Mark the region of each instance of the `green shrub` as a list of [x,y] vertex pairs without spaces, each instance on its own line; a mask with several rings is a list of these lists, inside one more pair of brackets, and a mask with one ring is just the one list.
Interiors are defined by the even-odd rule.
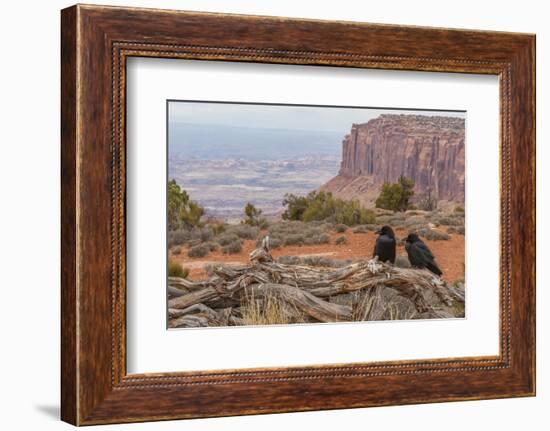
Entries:
[[225,223],[221,222],[216,222],[208,225],[211,229],[213,233],[216,236],[226,231],[227,226]]
[[184,245],[191,237],[190,231],[185,229],[178,229],[180,230],[169,231],[168,234],[168,246],[170,247],[178,245]]
[[168,265],[168,276],[173,277],[187,278],[189,271],[187,268],[183,268],[181,264],[178,262],[173,260],[169,260]]
[[187,245],[191,246],[199,244],[203,242],[209,241],[214,237],[214,233],[211,227],[188,227],[168,232],[168,246],[183,245]]
[[304,242],[306,245],[310,245],[327,244],[330,242],[330,237],[327,233],[322,233],[318,235],[313,235],[307,236]]
[[226,232],[237,235],[240,239],[256,239],[258,235],[259,231],[258,227],[245,224],[240,225],[232,226],[226,230],[228,231]]
[[[285,221],[274,223],[270,226],[268,234],[270,238],[270,244],[272,248],[282,245],[303,245],[324,244],[330,242],[330,236],[325,232],[332,228],[331,224],[320,222],[310,222],[306,223],[299,221]],[[260,238],[255,242],[258,246],[262,243]]]
[[347,201],[334,197],[331,192],[318,191],[314,191],[305,196],[298,196],[291,194],[286,194],[282,204],[287,208],[283,214],[283,219],[288,220],[295,220],[307,222],[320,221],[325,221],[352,226],[359,224],[375,223],[376,217],[373,211],[363,208],[357,200]]
[[231,232],[227,232],[218,236],[216,239],[218,243],[222,246],[225,246],[231,243],[239,241],[239,236],[236,234]]
[[345,236],[341,236],[335,239],[335,245],[339,245],[346,244],[347,242],[347,240]]
[[261,209],[257,209],[254,205],[248,202],[244,209],[245,218],[243,221],[244,224],[251,226],[260,226],[266,222],[265,218],[261,217],[262,211]]
[[304,245],[305,243],[305,236],[302,234],[290,234],[282,239],[285,246],[294,245]]
[[200,244],[190,248],[188,251],[188,256],[194,258],[198,258],[203,257],[209,254],[210,250],[209,246],[206,244]]
[[457,213],[464,213],[465,211],[463,207],[461,206],[457,206],[454,208],[454,212]]
[[198,228],[197,234],[201,241],[201,242],[205,242],[209,241],[214,237],[214,233],[212,229],[208,227]]
[[242,250],[242,244],[240,240],[237,240],[226,245],[221,249],[223,254],[233,254],[240,253]]
[[168,182],[167,189],[167,208],[168,230],[175,230],[184,226],[199,226],[201,217],[204,213],[204,209],[198,204],[190,199],[190,198],[186,191],[181,189],[174,179],[173,179]]
[[349,227],[344,224],[337,224],[334,228],[334,230],[338,233],[344,233],[347,229]]
[[381,192],[375,202],[376,207],[396,211],[406,211],[409,207],[409,201],[414,194],[414,187],[415,183],[414,180],[401,176],[396,183],[387,183],[383,184]]

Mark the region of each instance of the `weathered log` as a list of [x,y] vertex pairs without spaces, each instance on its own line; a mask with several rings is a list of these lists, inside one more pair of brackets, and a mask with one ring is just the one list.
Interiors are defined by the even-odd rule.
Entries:
[[332,303],[320,299],[308,292],[299,288],[287,285],[268,283],[270,284],[260,284],[248,286],[245,290],[246,294],[258,299],[273,298],[284,302],[296,308],[303,313],[321,322],[351,321],[351,307]]
[[188,325],[194,325],[194,327],[209,326],[228,326],[231,313],[231,308],[228,308],[217,311],[210,308],[202,304],[196,304],[185,309],[169,309],[169,316],[174,317],[169,320],[169,327],[173,328],[184,327],[188,327]]
[[194,291],[202,289],[212,284],[216,280],[214,279],[205,280],[199,281],[191,281],[187,279],[179,277],[168,277],[168,285],[181,290]]
[[215,287],[207,287],[207,288],[194,292],[175,298],[168,300],[168,307],[170,308],[181,309],[212,299],[216,298],[219,294]]
[[[300,314],[307,321],[333,322],[338,321],[454,317],[454,313],[460,313],[460,306],[453,310],[454,303],[464,304],[464,288],[449,285],[429,271],[412,268],[400,268],[374,260],[357,262],[339,269],[281,264],[270,259],[269,248],[263,243],[258,252],[251,253],[251,264],[231,267],[217,264],[212,270],[214,275],[207,280],[194,282],[189,280],[174,278],[169,279],[169,307],[172,318],[180,320],[173,324],[199,326],[207,321],[208,325],[219,325],[221,321],[233,326],[246,323],[239,311],[243,300],[251,296],[257,301],[266,301],[270,298],[282,303],[281,313],[292,321],[301,321]],[[189,308],[193,311],[192,315],[200,315],[195,319],[182,319],[190,313],[184,311]],[[228,316],[221,316],[216,313],[229,308],[233,309]],[[350,303],[350,298],[357,299]]]
[[184,328],[203,327],[209,327],[211,322],[207,315],[197,314],[190,314],[192,315],[187,315],[177,318],[169,320],[168,326],[171,328]]
[[198,303],[183,309],[169,308],[168,313],[169,317],[173,318],[175,317],[179,317],[183,316],[187,314],[200,313],[207,313],[213,311],[210,307],[208,307],[201,303]]
[[186,295],[190,291],[182,289],[173,285],[169,284],[167,290],[168,296],[172,298],[174,297],[178,297]]

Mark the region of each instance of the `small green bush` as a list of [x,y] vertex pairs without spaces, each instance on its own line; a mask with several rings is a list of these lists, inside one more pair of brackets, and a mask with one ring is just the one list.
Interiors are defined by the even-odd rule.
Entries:
[[227,230],[227,232],[235,235],[242,239],[256,239],[258,235],[259,231],[258,227],[245,224],[233,226]]
[[169,260],[168,267],[168,276],[173,277],[187,278],[189,271],[187,268],[183,268],[181,264],[178,262],[173,260]]
[[456,206],[454,210],[455,213],[464,213],[465,211],[463,207],[461,206]]
[[320,233],[322,234],[309,236],[305,239],[304,244],[309,245],[328,244],[330,241],[330,237],[329,235],[325,233]]
[[227,226],[225,223],[221,222],[217,222],[209,224],[209,226],[215,236],[219,235],[225,231],[227,227]]
[[204,227],[199,229],[198,234],[199,237],[202,242],[206,242],[211,240],[213,238],[214,234],[212,229],[208,227]]
[[180,230],[169,231],[168,234],[168,243],[169,247],[180,245],[184,245],[191,237],[190,231],[186,229],[178,229]]
[[409,207],[409,201],[414,194],[414,187],[415,183],[414,180],[401,176],[396,183],[387,183],[383,184],[381,192],[375,202],[376,207],[396,211],[406,211]]
[[347,243],[347,240],[345,236],[341,236],[335,239],[335,245],[342,245]]
[[226,245],[221,249],[223,254],[233,254],[240,253],[242,250],[242,244],[240,240],[237,240]]
[[197,203],[191,200],[187,192],[181,188],[173,178],[167,183],[167,220],[169,230],[175,230],[184,226],[197,226],[201,224],[200,220],[204,213],[204,209]]
[[236,234],[231,232],[227,232],[218,236],[216,239],[218,243],[222,246],[225,246],[230,244],[231,243],[239,241],[239,236]]
[[334,228],[334,230],[338,233],[344,233],[348,228],[348,226],[344,224],[337,224]]
[[299,196],[291,194],[286,194],[282,204],[287,208],[282,217],[286,220],[292,220],[308,222],[321,221],[326,221],[334,223],[344,224],[351,226],[359,224],[374,223],[376,219],[375,213],[371,210],[362,207],[358,200],[346,201],[339,198],[335,198],[330,192],[318,191],[314,191],[305,196]]
[[284,237],[283,242],[285,246],[294,245],[304,245],[305,243],[305,236],[302,234],[289,234],[288,236]]
[[209,254],[210,250],[209,246],[206,244],[200,244],[190,248],[188,251],[188,256],[194,258],[198,258],[203,257]]
[[[244,209],[245,218],[241,223],[251,226],[260,226],[266,222],[265,218],[261,217],[262,211],[261,209],[257,209],[252,203],[248,202]],[[253,238],[248,238],[251,239]]]

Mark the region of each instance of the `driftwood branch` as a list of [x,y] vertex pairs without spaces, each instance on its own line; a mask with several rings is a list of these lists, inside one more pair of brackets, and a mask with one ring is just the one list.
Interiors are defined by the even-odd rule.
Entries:
[[339,269],[313,267],[302,265],[287,265],[275,262],[269,252],[269,240],[265,240],[260,247],[250,254],[251,264],[239,266],[217,266],[213,268],[213,276],[207,280],[195,281],[169,277],[169,327],[191,327],[252,324],[243,306],[253,297],[255,307],[264,308],[276,302],[282,321],[310,321],[325,322],[414,318],[455,317],[464,310],[464,290],[448,284],[427,270],[408,268],[400,268],[373,260],[357,262]]

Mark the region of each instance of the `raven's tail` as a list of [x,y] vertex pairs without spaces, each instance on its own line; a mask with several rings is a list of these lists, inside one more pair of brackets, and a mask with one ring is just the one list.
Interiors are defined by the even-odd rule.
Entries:
[[426,266],[430,271],[439,276],[440,276],[443,274],[439,267],[433,262],[429,262]]

